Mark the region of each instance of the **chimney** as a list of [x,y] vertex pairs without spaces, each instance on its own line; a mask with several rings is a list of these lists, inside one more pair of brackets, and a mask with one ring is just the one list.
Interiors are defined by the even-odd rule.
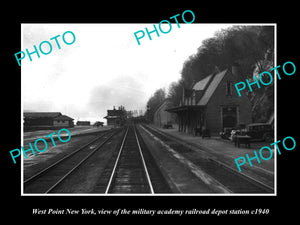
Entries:
[[213,71],[216,75],[217,74],[221,72],[218,66],[216,65],[215,64]]
[[186,105],[184,104],[185,102],[185,88],[186,87],[182,86],[182,102],[183,104],[181,105]]
[[232,71],[233,76],[235,76],[235,78],[239,78],[239,74],[240,76],[239,71],[239,64],[237,63],[233,63],[231,69],[231,73]]

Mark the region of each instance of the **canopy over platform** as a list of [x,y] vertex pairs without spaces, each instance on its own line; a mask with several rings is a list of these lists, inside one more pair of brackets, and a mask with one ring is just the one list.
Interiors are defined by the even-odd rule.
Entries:
[[166,111],[176,113],[178,113],[186,111],[197,111],[205,108],[203,107],[205,106],[193,105],[183,105],[185,106],[180,106],[166,109]]

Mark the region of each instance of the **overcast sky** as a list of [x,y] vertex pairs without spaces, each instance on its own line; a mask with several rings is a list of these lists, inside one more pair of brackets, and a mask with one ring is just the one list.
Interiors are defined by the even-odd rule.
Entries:
[[[146,102],[156,89],[165,87],[167,89],[170,83],[179,79],[181,70],[184,62],[189,56],[195,53],[203,40],[213,36],[216,31],[231,26],[227,24],[181,24],[179,29],[175,22],[172,26],[172,30],[167,34],[160,33],[160,38],[155,33],[151,33],[152,41],[146,36],[140,41],[142,45],[138,45],[133,32],[147,28],[151,31],[154,24],[22,24],[22,51],[28,48],[29,52],[34,51],[33,45],[39,46],[42,41],[49,41],[52,45],[52,52],[47,55],[40,54],[40,58],[35,54],[31,55],[32,61],[26,56],[22,61],[21,71],[22,79],[22,99],[24,111],[60,112],[77,120],[102,121],[108,109],[122,105],[128,110],[145,110]],[[75,43],[67,45],[62,41],[62,34],[67,31],[72,31],[76,37]],[[58,39],[61,49],[57,47],[55,40],[49,40],[57,35],[61,35]],[[67,41],[71,41],[72,37],[69,33],[66,37]],[[43,44],[43,49],[47,53],[47,44]]]

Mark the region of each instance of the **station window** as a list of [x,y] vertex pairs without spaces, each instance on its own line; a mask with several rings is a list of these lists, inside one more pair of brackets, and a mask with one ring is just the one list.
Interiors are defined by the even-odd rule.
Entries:
[[231,96],[232,94],[232,82],[228,81],[226,84],[226,95],[227,95]]

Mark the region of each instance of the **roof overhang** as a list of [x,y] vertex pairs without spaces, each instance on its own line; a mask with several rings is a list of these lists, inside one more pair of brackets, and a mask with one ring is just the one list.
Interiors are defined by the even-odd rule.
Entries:
[[105,116],[104,118],[108,119],[112,119],[121,118],[120,116]]
[[204,106],[194,105],[187,105],[183,106],[180,106],[167,109],[164,111],[170,112],[174,112],[174,113],[186,111],[199,111],[204,108]]

